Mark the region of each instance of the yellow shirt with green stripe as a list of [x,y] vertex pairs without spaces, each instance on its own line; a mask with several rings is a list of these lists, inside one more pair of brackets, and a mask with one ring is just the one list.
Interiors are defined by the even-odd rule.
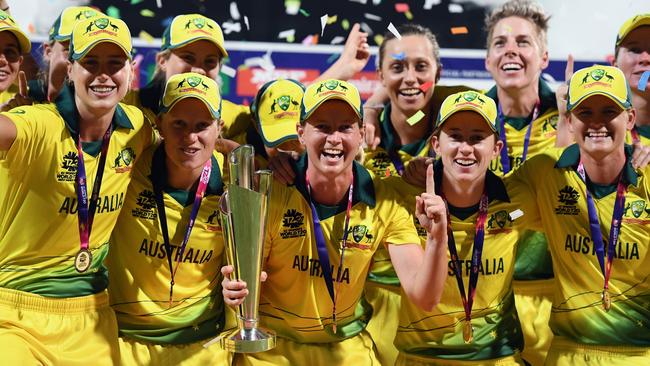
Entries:
[[[0,268],[0,286],[50,297],[75,297],[98,293],[107,288],[107,274],[103,262],[107,254],[109,238],[124,202],[132,168],[146,146],[150,145],[153,138],[152,130],[144,121],[141,111],[135,107],[119,104],[116,108],[103,178],[90,238],[89,249],[92,253],[92,264],[86,272],[78,274],[73,265],[75,256],[80,249],[77,194],[75,190],[78,153],[75,138],[78,128],[74,98],[62,98],[55,104],[42,104],[17,108],[3,115],[16,123],[17,137],[9,150],[0,153]],[[92,192],[100,158],[101,141],[83,144],[88,193]]]
[[[217,152],[212,158],[212,170],[206,191],[184,252],[180,252],[194,200],[194,193],[166,187],[165,147],[161,144],[146,151],[134,169],[133,178],[126,196],[123,209],[111,239],[111,251],[106,263],[110,274],[109,292],[112,306],[116,313],[121,336],[158,344],[185,344],[216,336],[223,329],[225,312],[221,288],[222,277],[220,273],[224,251],[223,237],[218,215],[218,203],[223,191],[221,171],[223,156]],[[173,307],[169,306],[170,282],[171,278],[152,181],[161,181],[173,265],[179,262],[173,289]]]
[[[524,146],[524,140],[528,127],[532,122],[532,126],[527,154],[527,159],[555,148],[556,137],[557,133],[556,129],[558,118],[557,102],[555,94],[541,78],[538,85],[538,91],[540,104],[539,115],[535,121],[530,122],[530,117],[516,118],[505,116],[505,130],[511,171],[521,166]],[[519,245],[517,262],[515,270],[515,279],[522,280],[531,280],[548,279],[553,277],[553,268],[548,250],[546,237],[541,232],[528,231],[523,233]],[[500,155],[491,161],[489,169],[499,176],[503,176],[503,169]],[[498,103],[497,91],[496,86],[485,93]],[[501,121],[497,121],[498,126]]]
[[[158,79],[154,79],[144,87],[138,90],[131,91],[124,99],[124,103],[136,106],[142,109],[143,113],[148,120],[155,126],[156,118],[159,112],[160,102],[162,96],[164,92],[165,84],[164,80]],[[221,118],[224,122],[221,133],[222,137],[229,139],[233,139],[245,132],[252,123],[252,116],[248,106],[238,105],[224,99],[222,101]]]
[[[550,325],[555,335],[569,338],[574,342],[597,345],[624,346],[650,346],[650,258],[648,252],[650,241],[650,168],[636,171],[630,165],[632,148],[625,146],[627,161],[621,177],[628,186],[621,228],[609,284],[612,306],[609,312],[604,311],[601,300],[604,281],[591,236],[587,205],[585,185],[575,170],[581,157],[577,144],[564,149],[558,159],[558,153],[544,154],[534,157],[512,175],[519,184],[528,185],[534,193],[549,241],[556,281]],[[608,240],[616,193],[616,184],[605,186],[589,183],[588,186],[593,198],[605,244]]]
[[312,217],[305,180],[308,157],[304,154],[296,164],[296,186],[286,186],[275,182],[272,188],[263,266],[268,274],[268,279],[262,286],[260,304],[260,321],[262,325],[276,331],[279,336],[300,343],[319,343],[336,342],[356,335],[363,331],[372,311],[363,298],[362,293],[373,255],[379,246],[390,244],[398,245],[419,242],[411,215],[399,203],[400,199],[395,191],[381,182],[379,178],[372,178],[368,171],[355,161],[353,166],[354,176],[353,202],[343,265],[338,276],[347,203],[347,194],[338,206],[327,206],[315,204],[321,223],[334,279],[333,286],[337,294],[337,334],[332,332],[332,300],[329,295],[319,261]]
[[[539,226],[539,218],[529,205],[534,203],[526,186],[509,187],[493,173],[488,171],[486,177],[486,186],[489,202],[485,228],[484,243],[472,313],[472,324],[474,328],[474,342],[465,345],[462,332],[465,314],[456,278],[450,260],[441,302],[430,312],[424,311],[414,304],[403,293],[400,314],[400,323],[394,343],[400,352],[428,358],[470,361],[495,359],[512,355],[523,348],[523,339],[514,304],[514,296],[512,286],[517,242],[521,229]],[[459,258],[462,278],[467,293],[478,211],[478,205],[465,208],[449,206],[451,225]],[[415,207],[415,197],[423,192],[422,188],[410,185],[399,178],[389,178],[388,183],[398,188],[408,200],[408,207]],[[439,160],[434,167],[436,187],[442,187],[442,165]],[[426,245],[426,231],[415,221],[422,246]],[[524,214],[520,218],[511,219],[510,214],[520,209]]]
[[[650,146],[650,125],[635,125],[633,128],[636,132],[637,133],[641,143],[646,146]],[[626,135],[626,143],[631,144],[633,144],[633,140],[631,131],[628,131]]]

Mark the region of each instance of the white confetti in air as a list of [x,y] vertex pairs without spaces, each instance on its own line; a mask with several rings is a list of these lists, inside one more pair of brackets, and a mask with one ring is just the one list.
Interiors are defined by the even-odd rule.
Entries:
[[510,219],[513,221],[520,217],[524,215],[523,211],[521,209],[517,209],[509,213]]
[[240,18],[240,14],[236,2],[231,2],[230,5],[230,12],[231,18],[235,20],[239,20]]
[[448,11],[451,13],[461,13],[464,11],[462,6],[458,4],[449,4],[448,7]]
[[281,39],[287,39],[295,37],[295,29],[291,29],[283,31],[282,31],[278,34],[278,38]]
[[244,60],[244,64],[249,67],[259,67],[269,72],[275,70],[275,67],[272,61],[271,56],[271,51],[269,51],[261,57],[255,57]]
[[247,16],[244,16],[244,22],[246,26],[247,30],[250,30],[249,21]]
[[423,8],[426,10],[430,10],[435,5],[439,5],[441,2],[441,0],[425,0],[425,2]]
[[324,14],[326,15],[321,16],[320,21],[321,19],[321,37],[322,37],[324,33],[324,29],[327,23],[328,19],[328,14]]
[[229,34],[235,32],[237,33],[241,31],[241,23],[237,22],[224,22],[220,25],[222,25],[223,33],[225,34]]
[[334,45],[342,43],[345,39],[344,37],[340,36],[336,36],[336,37],[332,39],[331,44]]
[[221,70],[222,73],[231,78],[234,78],[236,74],[237,71],[233,68],[227,65],[222,65]]
[[157,9],[158,8],[162,8],[162,0],[156,0]]
[[367,2],[367,0],[350,0],[351,2],[355,2],[360,3],[365,5]]
[[381,17],[370,13],[364,13],[364,17],[367,19],[377,21],[381,21],[382,19]]
[[401,36],[391,21],[388,26],[387,28],[396,38],[401,40]]

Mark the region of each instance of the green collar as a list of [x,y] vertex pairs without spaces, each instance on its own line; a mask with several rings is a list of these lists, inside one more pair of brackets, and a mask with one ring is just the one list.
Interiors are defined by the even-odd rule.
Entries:
[[[545,81],[540,78],[538,84],[538,92],[540,100],[540,106],[539,117],[545,113],[550,109],[557,109],[557,103],[554,91],[549,86]],[[530,117],[513,117],[505,116],[507,123],[519,131],[530,123]],[[497,86],[495,85],[485,94],[490,97],[499,105],[497,93]]]
[[[496,200],[504,202],[510,202],[506,187],[501,178],[496,175],[491,171],[487,170],[485,178],[485,185],[489,202]],[[458,208],[450,205],[450,214],[451,214],[463,220],[466,219],[478,211],[478,202],[475,206],[464,208]],[[442,188],[443,169],[444,169],[441,158],[434,163],[434,178],[436,187],[438,191],[437,194],[440,194],[439,190]]]
[[158,115],[160,108],[160,101],[162,96],[164,92],[165,82],[163,78],[154,78],[145,86],[139,90],[139,97],[141,106],[149,109],[156,115]]
[[[572,168],[576,170],[580,160],[580,152],[578,144],[573,144],[564,150],[555,165],[556,168]],[[626,157],[626,162],[623,169],[622,177],[627,184],[637,185],[637,181],[638,175],[632,166],[631,162],[631,158],[633,150],[632,146],[626,144],[624,148]],[[587,176],[588,183],[590,183],[588,179]]]
[[[65,85],[55,102],[56,108],[63,119],[71,135],[76,139],[79,127],[79,118],[74,96],[74,90],[72,87]],[[113,128],[122,127],[120,128],[134,129],[133,125],[120,105],[118,104],[115,110],[112,121]]]
[[422,139],[406,145],[398,146],[396,141],[397,139],[397,134],[393,125],[390,119],[391,109],[391,103],[385,104],[380,123],[381,129],[381,140],[380,145],[386,152],[397,151],[403,151],[414,157],[427,146],[428,140],[432,132],[433,121],[426,122],[429,127],[426,134]]
[[[353,205],[362,202],[366,204],[370,207],[376,206],[375,191],[373,181],[370,175],[366,169],[355,160],[353,163],[354,189],[353,194]],[[294,172],[296,173],[295,185],[298,190],[309,203],[310,197],[308,192],[305,180],[308,163],[307,153],[304,153],[297,161],[293,163]],[[313,203],[316,206],[319,218],[323,220],[346,210],[347,206],[347,197],[344,197],[339,205],[335,207],[321,205],[316,202]]]
[[[184,199],[180,200],[173,194],[182,191],[168,186],[167,181],[167,168],[165,162],[165,158],[164,141],[156,149],[152,158],[150,180],[155,184],[160,184],[165,192],[170,193],[178,201],[185,206],[188,204]],[[223,183],[218,162],[214,156],[211,156],[212,166],[210,176],[206,190],[205,195],[223,195]],[[193,203],[194,195],[191,194],[191,201],[188,203]]]
[[634,128],[639,134],[639,135],[647,138],[650,139],[650,125],[636,126],[635,124]]

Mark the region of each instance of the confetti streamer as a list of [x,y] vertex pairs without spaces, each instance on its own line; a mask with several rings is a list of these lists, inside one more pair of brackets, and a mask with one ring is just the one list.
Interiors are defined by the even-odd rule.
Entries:
[[406,56],[405,52],[401,52],[396,54],[391,54],[391,58],[392,57],[397,60],[404,60]]
[[457,4],[449,4],[448,7],[448,11],[451,13],[461,13],[463,12],[463,8],[461,5]]
[[228,21],[221,23],[222,29],[224,34],[229,34],[234,32],[238,33],[241,32],[241,23],[239,22],[226,22]]
[[341,36],[338,36],[334,37],[330,43],[330,44],[334,45],[342,43],[344,40],[345,42],[345,38]]
[[425,0],[425,2],[423,8],[426,10],[431,10],[434,5],[439,5],[441,2],[441,0]]
[[162,0],[156,0],[157,9],[158,7],[159,9],[162,8]]
[[250,30],[249,21],[247,16],[242,17],[244,18],[244,22],[246,26],[247,30]]
[[152,10],[148,9],[144,9],[140,11],[140,15],[144,17],[154,17],[155,15],[155,14]]
[[260,67],[266,71],[272,71],[276,69],[272,61],[271,56],[271,51],[269,51],[261,57],[255,57],[243,60],[246,67]]
[[35,28],[33,24],[34,23],[29,23],[27,27],[30,34],[34,34],[35,32]]
[[301,1],[299,0],[285,0],[284,2],[286,14],[291,15],[296,15],[299,11],[301,5]]
[[281,39],[285,39],[289,42],[293,42],[295,39],[295,29],[291,29],[282,31],[278,34],[278,38]]
[[367,2],[367,0],[350,0],[351,2],[355,2],[360,3],[365,5]]
[[381,17],[373,14],[368,13],[364,13],[364,17],[367,19],[377,21],[381,21],[382,19]]
[[324,14],[326,15],[321,16],[320,21],[321,19],[321,37],[323,36],[325,27],[328,21],[328,14]]
[[509,213],[510,219],[513,221],[520,217],[524,215],[523,211],[521,209],[517,209]]
[[318,43],[318,35],[308,35],[303,39],[301,43],[304,45],[314,45]]
[[120,11],[117,7],[113,6],[109,6],[106,10],[106,14],[114,18],[120,18]]
[[373,39],[375,42],[375,44],[379,46],[380,45],[383,43],[384,37],[382,35],[378,34],[376,35],[375,35]]
[[424,118],[425,114],[420,110],[418,110],[418,112],[412,116],[407,119],[407,123],[412,126],[414,125]]
[[390,22],[387,28],[397,39],[401,40],[401,36],[396,28],[393,24],[394,23]]
[[328,17],[327,22],[328,26],[329,25],[333,24],[337,22],[338,17],[339,16],[336,15]]
[[238,72],[233,68],[227,65],[222,65],[220,72],[231,78],[233,78],[236,76],[236,72]]
[[468,33],[468,31],[467,27],[463,26],[459,26],[461,27],[453,27],[451,28],[451,32],[453,35],[466,34]]
[[433,81],[430,81],[426,82],[419,87],[422,92],[425,93],[432,87],[433,83]]
[[229,12],[230,10],[230,15],[233,20],[239,20],[240,18],[240,14],[236,2],[231,2],[230,5]]
[[395,10],[399,13],[405,13],[410,11],[410,9],[409,4],[405,3],[396,3],[395,6]]
[[142,39],[149,44],[152,44],[154,41],[154,37],[145,31],[143,29],[142,32],[141,30],[138,37],[141,39]]
[[408,20],[412,20],[413,18],[413,14],[409,11],[408,11],[404,13],[406,17]]
[[375,34],[374,33],[372,29],[367,23],[363,22],[361,22],[360,25],[361,30],[369,35]]
[[347,31],[348,29],[349,31],[350,25],[350,24],[348,20],[347,19],[343,19],[341,25],[343,29]]
[[650,77],[650,71],[644,71],[640,78],[637,86],[638,90],[643,91],[645,91]]
[[145,0],[131,0],[131,5],[135,5],[140,3],[144,1]]

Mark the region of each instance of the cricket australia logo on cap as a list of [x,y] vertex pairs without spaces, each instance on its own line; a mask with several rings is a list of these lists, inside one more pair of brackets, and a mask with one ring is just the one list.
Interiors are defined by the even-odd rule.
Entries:
[[100,18],[98,19],[97,19],[93,22],[96,27],[100,29],[105,29],[109,24],[109,20],[106,18]]
[[[203,29],[206,27],[210,29],[214,29],[214,27],[208,22],[207,22],[205,18],[199,18],[201,17],[197,18],[193,18],[187,21],[184,27],[185,30],[191,33],[198,32],[209,34],[208,30]],[[194,26],[194,30],[191,30],[192,26]]]
[[[210,89],[209,85],[205,84],[201,78],[196,76],[190,76],[185,78],[179,82],[174,90],[182,89],[178,92],[184,93],[183,92],[193,91],[197,92],[201,94],[207,94],[204,92]],[[203,90],[199,89],[199,85]],[[187,83],[187,86],[184,84]]]
[[130,171],[132,168],[132,164],[134,161],[136,155],[134,151],[130,146],[121,150],[117,155],[114,161],[114,165],[113,167],[117,173],[122,173]]
[[[341,94],[345,94],[349,89],[338,81],[336,80],[328,80],[320,84],[316,91],[316,95],[321,96],[334,93]],[[337,88],[340,88],[343,92],[336,90]],[[326,89],[323,93],[323,88],[324,86]]]
[[12,17],[11,17],[5,13],[0,13],[0,23],[2,23],[6,24],[10,26],[15,26],[15,22]]
[[[616,79],[612,75],[608,74],[605,70],[601,69],[595,69],[585,73],[580,85],[589,84],[585,87],[590,87],[593,85],[604,85],[608,86]],[[606,81],[609,83],[600,82],[604,77],[604,81]],[[591,84],[589,79],[592,79]]]
[[[90,32],[90,36],[92,36],[101,33],[106,33],[116,37],[118,29],[120,28],[116,25],[111,23],[108,18],[100,18],[90,22],[90,23],[87,27],[84,35]],[[92,32],[94,25],[99,30]],[[106,29],[110,25],[111,30]]]
[[[299,107],[300,103],[292,98],[292,96],[288,95],[283,95],[272,101],[274,102],[271,105],[269,114],[274,114],[280,112],[275,116],[276,119],[280,119],[287,115],[295,115],[296,112],[289,111],[289,107],[293,106],[292,110],[295,111]],[[276,108],[277,105],[282,111],[279,111]]]

